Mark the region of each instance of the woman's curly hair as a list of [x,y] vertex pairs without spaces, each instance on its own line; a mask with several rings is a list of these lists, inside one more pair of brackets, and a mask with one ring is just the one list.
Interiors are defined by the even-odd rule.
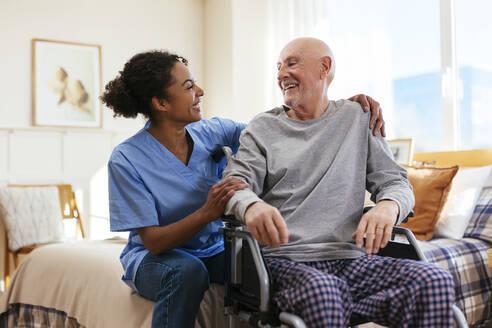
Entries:
[[104,104],[105,104],[114,111],[114,117],[121,116],[128,118],[135,118],[139,113],[150,119],[154,118],[151,103],[151,98],[156,97],[163,99],[169,99],[166,90],[173,82],[171,71],[177,61],[187,65],[188,61],[180,56],[164,51],[150,51],[135,55],[125,64],[124,68],[115,79],[111,81],[105,86],[105,90],[101,98]]

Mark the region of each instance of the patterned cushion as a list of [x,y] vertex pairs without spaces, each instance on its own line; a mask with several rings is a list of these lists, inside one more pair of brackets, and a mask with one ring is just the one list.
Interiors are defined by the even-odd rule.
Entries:
[[10,250],[15,251],[26,246],[51,242],[63,239],[63,227],[58,188],[54,187],[36,187],[28,188],[0,186],[0,217],[4,222],[7,230],[9,247]]
[[492,243],[492,186],[490,187],[484,187],[482,190],[478,200],[472,217],[469,223],[465,232],[464,237],[476,238],[487,242]]
[[418,242],[421,248],[429,262],[436,264],[448,270],[452,275],[454,279],[456,288],[456,303],[463,311],[470,327],[492,327],[492,272],[488,267],[488,257],[487,252],[490,246],[488,243],[476,239],[466,238],[459,240],[443,238],[445,239],[437,239],[427,242]]

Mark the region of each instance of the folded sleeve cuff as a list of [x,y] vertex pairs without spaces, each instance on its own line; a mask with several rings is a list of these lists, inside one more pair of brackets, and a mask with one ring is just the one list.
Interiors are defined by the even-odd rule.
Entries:
[[233,215],[239,220],[244,223],[246,222],[244,217],[246,211],[250,205],[256,202],[262,201],[255,193],[248,189],[243,189],[245,190],[236,191],[234,195],[228,202],[225,209],[225,215]]
[[409,190],[403,190],[399,191],[393,190],[392,191],[384,192],[378,194],[376,198],[376,203],[382,200],[391,200],[396,202],[399,208],[399,214],[395,225],[399,225],[408,215],[413,207],[414,201],[413,193],[407,191]]

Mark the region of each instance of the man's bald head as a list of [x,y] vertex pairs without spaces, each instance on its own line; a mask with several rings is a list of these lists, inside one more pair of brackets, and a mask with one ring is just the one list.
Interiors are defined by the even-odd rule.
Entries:
[[320,58],[326,56],[330,56],[333,60],[333,54],[329,46],[323,41],[319,39],[308,37],[301,37],[303,38],[298,38],[291,41],[285,45],[280,54],[281,57],[283,53],[295,51],[302,52],[306,55],[312,56],[316,58]]
[[284,101],[287,106],[291,108],[298,106],[308,106],[318,101],[320,97],[326,96],[327,90],[334,77],[335,67],[333,53],[327,44],[321,40],[314,38],[305,38],[294,39],[285,46],[280,53],[277,65],[278,71],[278,82],[284,96]]

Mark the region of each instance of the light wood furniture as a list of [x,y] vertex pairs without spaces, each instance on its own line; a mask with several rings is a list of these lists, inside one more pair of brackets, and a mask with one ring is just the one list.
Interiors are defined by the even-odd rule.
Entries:
[[[9,184],[8,187],[19,187],[23,188],[32,187],[57,187],[59,192],[60,204],[60,208],[63,219],[76,219],[76,236],[79,232],[84,239],[86,235],[74,193],[70,184],[47,184],[25,185]],[[5,236],[5,252],[4,256],[5,260],[4,274],[5,290],[8,286],[10,281],[10,255],[13,256],[15,270],[19,266],[19,254],[28,254],[41,245],[33,245],[24,247],[16,251],[11,251],[8,246],[8,235],[6,231]]]
[[489,268],[490,267],[492,267],[492,248],[488,250]]
[[434,162],[435,167],[443,167],[457,165],[461,167],[476,167],[490,165],[492,164],[492,148],[488,149],[472,150],[458,151],[436,152],[414,153],[414,161],[427,163]]

